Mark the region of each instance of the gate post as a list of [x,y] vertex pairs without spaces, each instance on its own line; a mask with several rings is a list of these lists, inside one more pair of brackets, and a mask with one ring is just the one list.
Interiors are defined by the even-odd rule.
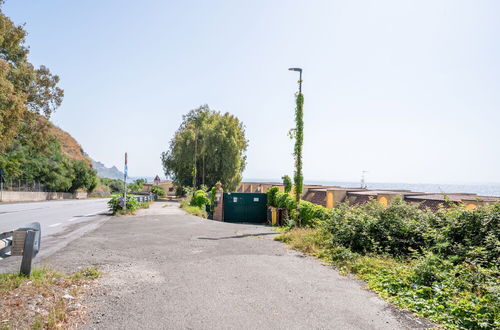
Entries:
[[217,189],[216,194],[214,210],[213,216],[213,220],[222,221],[224,221],[223,214],[223,191],[221,183],[217,183],[216,186]]

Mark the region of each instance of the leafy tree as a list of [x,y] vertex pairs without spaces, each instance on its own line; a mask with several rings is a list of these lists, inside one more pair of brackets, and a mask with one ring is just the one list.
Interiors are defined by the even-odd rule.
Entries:
[[96,171],[90,167],[85,161],[81,160],[73,160],[73,171],[74,177],[70,191],[75,191],[80,188],[83,188],[89,192],[93,191],[96,186],[98,182],[97,178]]
[[136,179],[134,182],[127,185],[128,190],[132,192],[138,192],[142,191],[144,184],[148,182],[146,181],[148,180],[140,178],[142,179]]
[[292,182],[291,178],[287,175],[285,175],[282,177],[284,188],[285,193],[290,193],[292,189]]
[[166,176],[171,177],[178,186],[193,186],[198,187],[202,185],[213,186],[219,181],[223,182],[223,188],[230,191],[236,189],[242,178],[242,173],[246,165],[246,158],[245,153],[248,143],[245,137],[244,126],[236,117],[227,113],[223,114],[212,110],[205,104],[183,116],[183,121],[170,143],[169,150],[161,154],[162,161]]
[[51,114],[61,104],[64,93],[57,85],[59,81],[58,76],[51,74],[49,69],[43,66],[37,69],[28,61],[28,47],[24,45],[26,33],[22,26],[16,26],[1,10],[4,1],[0,1],[0,151],[4,151],[13,141],[23,125],[36,125],[36,118],[33,114],[42,114],[48,119]]
[[123,190],[123,181],[118,179],[104,178],[99,178],[99,180],[101,184],[106,186],[109,187],[111,192],[122,192]]

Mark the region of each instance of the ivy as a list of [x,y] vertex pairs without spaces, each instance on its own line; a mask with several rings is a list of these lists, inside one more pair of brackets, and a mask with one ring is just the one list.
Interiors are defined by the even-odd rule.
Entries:
[[[294,190],[295,195],[296,205],[298,205],[300,201],[303,188],[302,158],[303,140],[304,133],[303,132],[304,127],[303,116],[303,108],[304,98],[303,94],[300,92],[296,94],[296,104],[295,115],[296,127],[294,131],[295,143],[294,151],[295,165],[294,181],[295,185]],[[300,219],[298,219],[297,223],[300,227]]]

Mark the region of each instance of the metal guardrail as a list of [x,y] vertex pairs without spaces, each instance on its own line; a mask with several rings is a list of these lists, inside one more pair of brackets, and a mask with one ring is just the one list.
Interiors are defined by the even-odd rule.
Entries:
[[153,194],[150,195],[138,196],[137,195],[135,196],[138,202],[140,203],[145,202],[156,201],[157,199],[157,195]]
[[38,221],[12,231],[0,233],[0,259],[4,259],[13,256],[22,256],[20,271],[21,274],[29,277],[31,272],[32,260],[40,250],[41,236],[41,228]]

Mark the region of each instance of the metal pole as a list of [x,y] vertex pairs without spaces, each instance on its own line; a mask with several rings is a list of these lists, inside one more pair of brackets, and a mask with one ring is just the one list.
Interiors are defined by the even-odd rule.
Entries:
[[127,160],[127,153],[125,153],[125,163],[124,180],[124,210],[126,210],[126,203],[127,201],[126,194],[127,186],[126,188],[127,173],[128,169]]
[[30,276],[32,264],[33,255],[34,255],[35,232],[35,231],[31,230],[27,230],[29,231],[26,231],[24,244],[22,260],[21,264],[20,273],[28,277]]
[[302,70],[300,70],[299,73],[299,94],[301,94],[302,77]]

